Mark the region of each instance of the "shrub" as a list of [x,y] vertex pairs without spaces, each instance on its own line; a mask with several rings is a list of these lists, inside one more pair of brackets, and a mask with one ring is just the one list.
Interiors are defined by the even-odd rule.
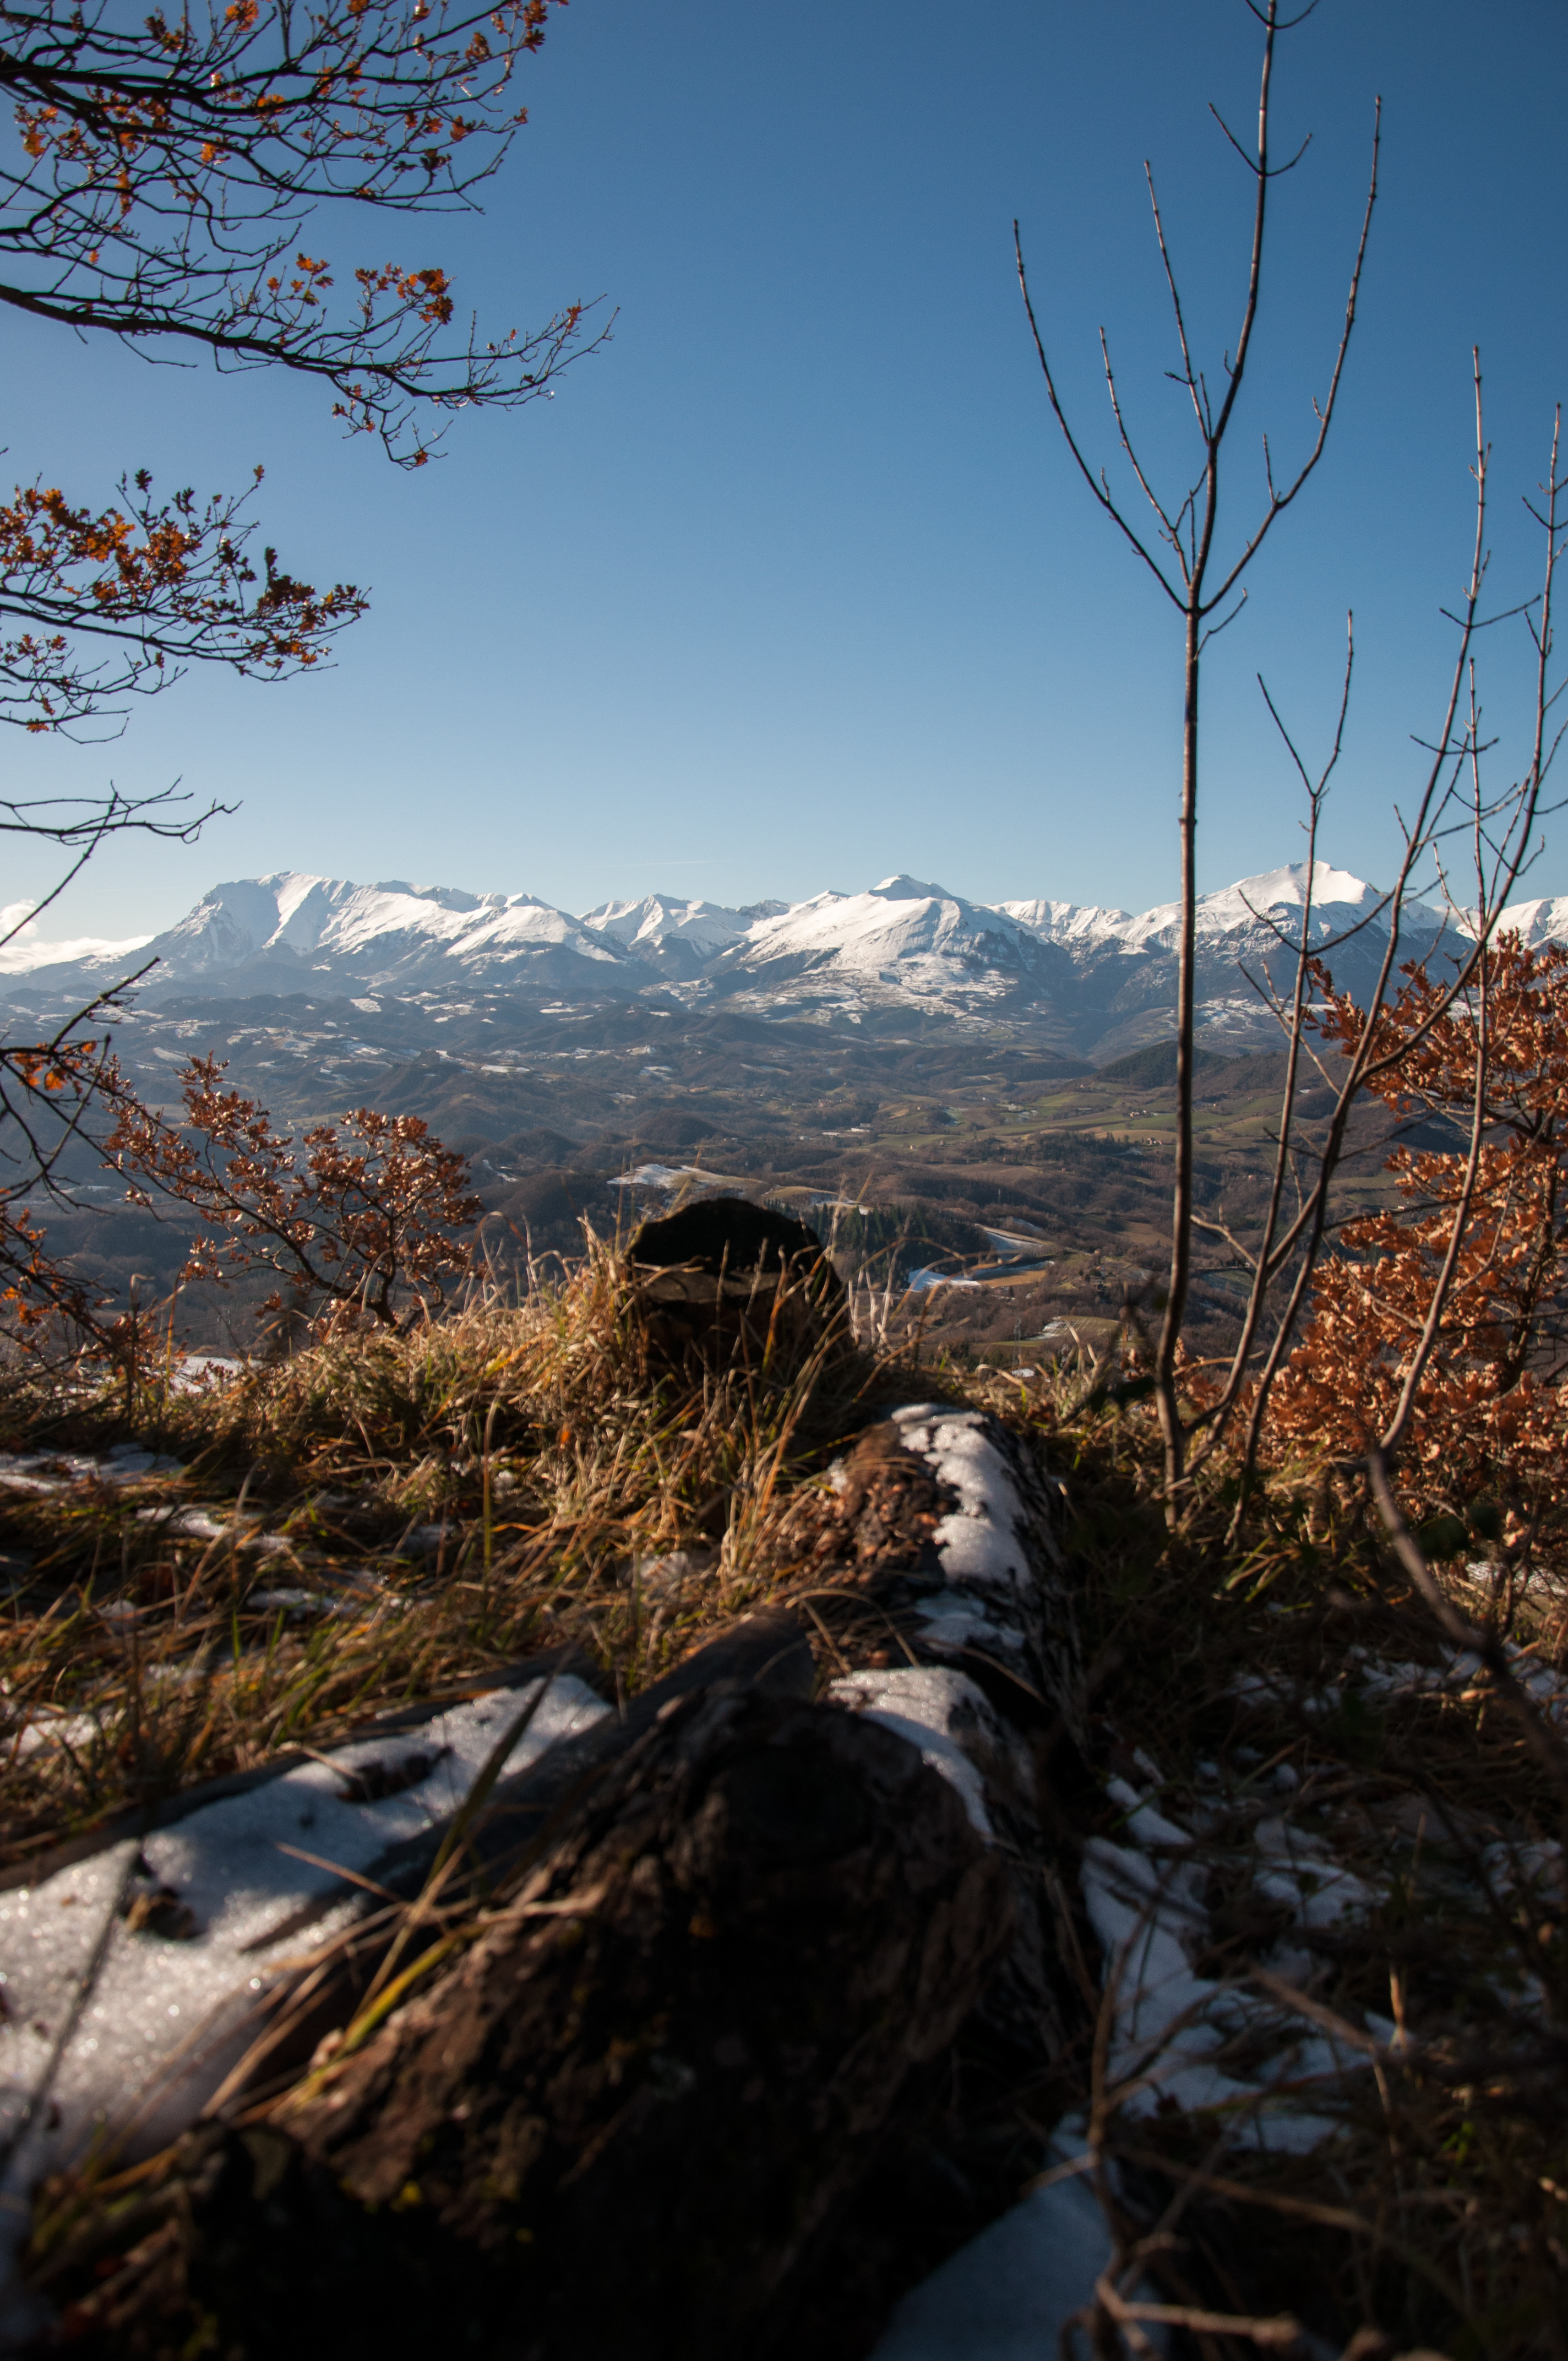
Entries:
[[[1499,1487],[1514,1504],[1560,1505],[1568,1491],[1568,1400],[1563,1388],[1563,1281],[1568,1227],[1568,953],[1557,946],[1531,949],[1510,934],[1486,952],[1472,989],[1445,1006],[1445,987],[1417,965],[1376,1024],[1373,1092],[1401,1116],[1462,1123],[1467,1144],[1460,1153],[1398,1148],[1387,1161],[1400,1202],[1350,1222],[1316,1278],[1308,1326],[1271,1397],[1268,1419],[1275,1441],[1329,1455],[1362,1455],[1387,1433],[1428,1325],[1435,1316],[1433,1348],[1399,1452],[1405,1488],[1428,1507],[1471,1500]],[[1350,998],[1320,977],[1327,994],[1313,1022],[1332,1045],[1349,1045],[1365,1020]]]

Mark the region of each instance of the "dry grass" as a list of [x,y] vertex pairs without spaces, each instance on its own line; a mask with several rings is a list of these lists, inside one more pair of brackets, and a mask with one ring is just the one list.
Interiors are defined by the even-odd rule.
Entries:
[[[375,1712],[435,1693],[538,1650],[575,1642],[625,1694],[643,1686],[715,1628],[795,1579],[812,1561],[813,1520],[801,1512],[844,1433],[891,1381],[886,1362],[792,1318],[786,1297],[767,1331],[723,1369],[659,1367],[617,1249],[596,1242],[583,1262],[519,1307],[492,1293],[400,1339],[355,1334],[252,1370],[221,1392],[181,1394],[160,1383],[136,1396],[13,1369],[0,1436],[11,1450],[135,1442],[170,1455],[182,1472],[112,1487],[84,1483],[6,1502],[8,1542],[34,1561],[0,1631],[6,1797],[0,1860],[15,1862],[124,1808],[301,1743],[325,1744]],[[277,1603],[291,1589],[316,1602]]]
[[[1270,2156],[1225,2145],[1208,2119],[1131,2114],[1113,2088],[1099,2092],[1104,2147],[1125,2163],[1127,2255],[1155,2228],[1146,2265],[1168,2301],[1214,2319],[1294,2311],[1332,2349],[1372,2323],[1399,2349],[1526,2361],[1568,2354],[1568,1972],[1560,1842],[1567,1793],[1485,1683],[1360,1702],[1343,1685],[1354,1656],[1438,1668],[1442,1643],[1354,1498],[1299,1466],[1266,1472],[1234,1541],[1234,1477],[1217,1462],[1178,1532],[1160,1513],[1158,1439],[1142,1404],[1081,1406],[1082,1372],[1064,1369],[1031,1384],[813,1342],[786,1322],[724,1370],[660,1370],[613,1249],[596,1246],[585,1262],[519,1309],[493,1297],[402,1339],[341,1338],[206,1398],[154,1390],[125,1409],[14,1373],[4,1409],[10,1447],[137,1438],[182,1461],[179,1478],[12,1499],[8,1524],[36,1563],[0,1633],[11,1730],[50,1712],[74,1718],[59,1741],[9,1756],[4,1846],[13,1862],[122,1806],[300,1742],[326,1743],[369,1716],[561,1641],[576,1641],[630,1693],[747,1605],[824,1580],[828,1465],[875,1403],[935,1391],[995,1410],[1067,1479],[1099,1769],[1126,1771],[1139,1747],[1160,1767],[1163,1807],[1201,1835],[1213,1944],[1199,1972],[1246,1983],[1281,1931],[1249,1848],[1282,1770],[1296,1773],[1292,1816],[1377,1895],[1367,1913],[1306,1937],[1310,2004],[1359,2038],[1369,2010],[1407,2037],[1335,2100],[1341,2128],[1311,2154]],[[1549,1540],[1528,1567],[1454,1579],[1471,1616],[1495,1614],[1554,1665],[1568,1627],[1565,1563]],[[294,1619],[257,1598],[286,1585],[328,1592],[351,1612]],[[215,1539],[181,1538],[146,1513],[200,1503],[220,1510]],[[1258,2349],[1250,2334],[1209,2325],[1182,2332],[1205,2361]],[[416,1557],[414,1529],[441,1522],[444,1541]],[[1115,1828],[1111,1807],[1090,1801],[1085,1827]],[[1535,1846],[1545,1874],[1509,1880]],[[377,1577],[360,1595],[343,1583],[354,1568]]]
[[[1342,2128],[1310,2155],[1267,2155],[1225,2143],[1213,2119],[1130,2114],[1113,2089],[1101,2092],[1106,2153],[1120,2155],[1143,2203],[1124,2224],[1129,2256],[1152,2225],[1148,2267],[1168,2301],[1239,2318],[1291,2312],[1337,2350],[1356,2328],[1376,2326],[1393,2351],[1431,2346],[1462,2361],[1568,2354],[1568,1970],[1563,1870],[1568,1751],[1558,1740],[1556,1776],[1486,1680],[1393,1693],[1369,1705],[1344,1683],[1353,1664],[1442,1668],[1450,1653],[1350,1488],[1331,1488],[1307,1465],[1270,1471],[1234,1541],[1234,1475],[1218,1466],[1174,1534],[1161,1517],[1159,1438],[1142,1406],[1064,1418],[1075,1390],[1063,1378],[1021,1402],[1019,1387],[992,1389],[1023,1413],[1070,1488],[1083,1632],[1105,1765],[1147,1784],[1131,1756],[1140,1747],[1161,1769],[1160,1809],[1198,1829],[1213,1946],[1196,1972],[1246,1985],[1287,1922],[1259,1890],[1253,1832],[1292,1773],[1290,1818],[1378,1897],[1365,1914],[1289,1938],[1310,1954],[1310,2001],[1364,2047],[1366,2011],[1400,2027],[1405,2040],[1333,2099]],[[1492,1617],[1544,1667],[1562,1664],[1568,1625],[1568,1580],[1559,1539],[1547,1538],[1528,1565],[1451,1566],[1449,1588],[1476,1624]],[[1187,2332],[1205,2356],[1251,2353],[1267,2339],[1211,2328]]]

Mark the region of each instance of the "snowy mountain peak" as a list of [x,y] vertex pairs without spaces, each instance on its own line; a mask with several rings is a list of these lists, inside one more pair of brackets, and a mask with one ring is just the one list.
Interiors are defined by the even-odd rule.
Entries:
[[915,902],[931,900],[952,902],[959,899],[941,885],[919,881],[905,873],[897,873],[883,880],[870,890],[875,896],[894,902]]
[[[997,906],[1045,940],[1087,948],[1101,945],[1134,952],[1176,947],[1180,905],[1173,900],[1133,916],[1123,910],[1046,901],[1016,901]],[[1200,896],[1195,917],[1199,938],[1212,940],[1277,925],[1286,934],[1299,931],[1300,915],[1308,902],[1308,865],[1296,862]],[[1384,898],[1378,890],[1347,872],[1319,860],[1310,879],[1313,940],[1340,932],[1376,915]]]
[[[1549,941],[1568,942],[1568,897],[1558,896],[1526,900],[1508,906],[1499,916],[1498,931],[1516,931],[1527,946]],[[1468,911],[1465,915],[1474,931],[1476,914]]]
[[581,923],[624,942],[676,936],[719,943],[744,932],[749,922],[741,912],[697,899],[683,899],[660,893],[633,901],[609,901],[584,914]]
[[[368,884],[283,869],[215,886],[175,926],[148,943],[48,943],[30,924],[0,956],[13,990],[87,996],[155,954],[150,996],[400,995],[488,991],[534,1005],[653,997],[667,1008],[728,1005],[738,1014],[905,1024],[911,1013],[1045,1027],[1050,1043],[1104,1056],[1170,1034],[1180,915],[1174,902],[1137,913],[1044,898],[985,905],[902,872],[852,894],[830,889],[792,905],[763,901],[738,908],[661,891],[573,915],[530,894],[415,885],[399,878]],[[1332,943],[1335,977],[1356,992],[1371,983],[1387,939],[1380,892],[1349,871],[1290,862],[1202,895],[1197,913],[1200,1028],[1234,1049],[1272,1042],[1272,1020],[1251,979],[1288,972],[1310,889],[1312,944]],[[1504,916],[1532,941],[1568,940],[1568,897],[1519,903]],[[1407,905],[1407,941],[1420,957],[1443,930],[1442,914]]]
[[1126,910],[1049,900],[1007,900],[994,906],[1044,941],[1086,945],[1102,939],[1115,939],[1134,921]]

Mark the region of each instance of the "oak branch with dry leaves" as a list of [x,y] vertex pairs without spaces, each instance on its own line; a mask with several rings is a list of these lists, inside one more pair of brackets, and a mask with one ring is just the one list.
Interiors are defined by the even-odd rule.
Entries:
[[0,1301],[18,1334],[27,1338],[58,1321],[75,1334],[95,1325],[99,1291],[49,1253],[38,1216],[48,1203],[64,1197],[60,1169],[72,1146],[82,1139],[89,1111],[97,1104],[115,1101],[125,1088],[104,1029],[111,1011],[104,1004],[91,1013],[94,1029],[34,1043],[0,1045]]
[[[574,302],[533,329],[487,335],[462,323],[447,272],[428,257],[331,264],[306,226],[323,204],[400,214],[471,210],[524,120],[516,70],[543,43],[552,0],[508,0],[488,8],[420,0],[326,0],[307,14],[285,0],[248,0],[148,15],[51,0],[38,7],[0,6],[0,122],[9,97],[12,137],[0,137],[0,304],[76,331],[110,334],[150,359],[282,369],[321,380],[350,434],[374,433],[399,465],[422,466],[458,410],[516,407],[544,392],[567,362],[603,342]],[[319,665],[334,635],[365,611],[365,597],[350,583],[318,591],[266,548],[256,562],[246,493],[158,497],[142,471],[104,508],[37,481],[0,506],[0,717],[26,731],[98,738],[123,725],[128,698],[164,688],[193,662],[278,680]],[[300,1168],[256,1110],[255,1200],[245,1202],[238,1174],[206,1170],[202,1204],[304,1290],[388,1310],[402,1275],[422,1286],[444,1264],[440,1224],[467,1217],[459,1166],[414,1126],[364,1115],[349,1118],[352,1144],[313,1133]],[[32,1043],[0,1044],[0,1291],[16,1331],[48,1325],[49,1312],[102,1335],[94,1293],[48,1255],[38,1216],[65,1191],[61,1159],[90,1137],[93,1109],[133,1127],[143,1118],[106,1046],[112,994]],[[63,856],[46,908],[108,838],[133,829],[189,841],[225,807],[108,790],[96,798],[27,797],[0,803],[0,832],[51,843]],[[159,1183],[196,1175],[165,1139]]]
[[[1309,1323],[1268,1399],[1268,1430],[1276,1445],[1357,1460],[1398,1429],[1400,1490],[1420,1515],[1460,1512],[1480,1497],[1494,1498],[1522,1528],[1541,1510],[1568,1500],[1568,951],[1527,946],[1508,932],[1486,950],[1463,994],[1412,962],[1400,993],[1371,1022],[1375,1064],[1365,1087],[1401,1116],[1436,1117],[1453,1131],[1453,1149],[1398,1148],[1389,1161],[1399,1202],[1349,1222],[1316,1274]],[[1321,997],[1310,1021],[1334,1049],[1349,1056],[1368,1030],[1368,1017],[1315,965]],[[1420,1384],[1409,1382],[1435,1312],[1435,1324]]]
[[128,1198],[145,1207],[159,1200],[192,1209],[213,1234],[193,1246],[182,1277],[222,1283],[226,1271],[267,1271],[284,1283],[265,1301],[264,1311],[315,1330],[362,1323],[396,1331],[444,1301],[447,1278],[468,1266],[465,1239],[482,1213],[463,1157],[441,1145],[420,1118],[356,1109],[338,1126],[315,1126],[299,1142],[275,1130],[267,1109],[222,1083],[222,1061],[195,1058],[180,1073],[185,1120],[179,1127],[126,1096],[104,1150],[126,1179]]
[[411,0],[328,0],[306,12],[283,0],[247,0],[141,16],[51,0],[45,6],[0,9],[0,88],[11,98],[17,138],[0,164],[0,302],[73,328],[106,331],[148,352],[207,351],[223,368],[278,366],[323,380],[350,431],[375,432],[401,464],[421,465],[450,415],[466,406],[513,407],[542,394],[566,361],[587,348],[584,304],[573,302],[535,328],[487,335],[461,319],[446,271],[432,264],[363,258],[345,271],[302,242],[305,222],[323,204],[340,201],[400,214],[471,208],[527,116],[515,84],[519,60],[543,44],[550,0],[507,0],[487,8]]
[[332,637],[364,612],[367,600],[354,585],[338,584],[323,592],[280,570],[275,549],[264,549],[259,570],[247,549],[256,526],[241,513],[250,494],[200,500],[189,488],[159,501],[145,471],[119,485],[120,504],[97,512],[72,504],[60,489],[19,488],[0,516],[0,719],[35,733],[100,734],[123,724],[125,697],[157,693],[193,662],[222,663],[242,675],[278,679],[316,666]]
[[[285,1],[234,0],[234,5],[122,22],[105,7],[0,8],[0,89],[12,102],[14,138],[0,148],[0,302],[75,329],[108,332],[153,358],[209,352],[221,367],[277,367],[325,380],[350,432],[375,431],[400,464],[421,466],[459,408],[515,406],[543,392],[567,360],[590,346],[576,302],[532,333],[459,334],[450,280],[433,263],[360,262],[341,302],[334,266],[299,243],[310,216],[333,200],[405,213],[469,207],[526,117],[513,84],[518,59],[543,42],[548,0],[519,0],[490,10],[351,0],[302,16]],[[155,499],[146,472],[121,480],[118,504],[99,511],[50,486],[18,487],[0,517],[0,716],[32,731],[71,731],[124,716],[123,697],[162,688],[192,661],[277,677],[319,664],[326,644],[367,603],[352,584],[317,593],[266,550],[259,569],[246,550],[256,527],[241,513],[250,495]]]
[[[63,1171],[74,1148],[99,1153],[89,1121],[94,1108],[121,1105],[129,1093],[112,1050],[109,1032],[133,975],[33,1041],[0,1041],[0,1301],[16,1332],[40,1343],[37,1331],[60,1323],[74,1335],[100,1332],[98,1291],[48,1251],[39,1218],[52,1203],[75,1208]],[[54,845],[65,865],[53,889],[36,908],[55,901],[108,837],[134,832],[169,842],[192,843],[208,820],[227,807],[214,803],[193,810],[191,798],[170,789],[136,797],[112,787],[102,796],[0,799],[0,837],[19,836]],[[34,912],[27,912],[0,936],[0,950],[15,938]]]

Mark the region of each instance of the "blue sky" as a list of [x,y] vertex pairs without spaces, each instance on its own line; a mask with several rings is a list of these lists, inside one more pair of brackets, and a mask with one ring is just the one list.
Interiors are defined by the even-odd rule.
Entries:
[[[601,290],[619,309],[613,343],[520,415],[459,421],[443,462],[411,478],[338,434],[310,386],[161,368],[10,316],[2,321],[9,468],[98,499],[126,465],[209,490],[266,462],[265,529],[294,570],[370,584],[375,605],[328,675],[279,689],[195,676],[139,711],[118,744],[85,750],[11,738],[7,793],[184,785],[242,805],[194,850],[114,849],[60,908],[60,931],[131,932],[168,923],[214,881],[282,867],[534,893],[573,908],[654,889],[731,902],[861,885],[899,868],[985,900],[1024,895],[1144,906],[1175,891],[1179,694],[1177,624],[1107,533],[1054,436],[1011,271],[1011,219],[1021,216],[1037,299],[1091,444],[1113,456],[1093,338],[1103,320],[1150,447],[1175,456],[1179,421],[1141,166],[1150,156],[1210,366],[1234,332],[1245,247],[1247,181],[1205,114],[1212,97],[1245,129],[1255,98],[1256,30],[1241,0],[993,0],[963,13],[918,0],[852,0],[826,16],[707,0],[574,0],[525,73],[532,119],[477,220],[318,225],[313,246],[341,259],[442,260],[486,322],[501,327]],[[1280,52],[1279,136],[1315,135],[1302,167],[1280,185],[1256,379],[1240,423],[1235,519],[1256,487],[1258,432],[1298,450],[1326,381],[1364,190],[1374,94],[1385,99],[1384,186],[1336,434],[1321,470],[1255,571],[1248,611],[1212,653],[1201,862],[1206,886],[1296,857],[1298,809],[1254,675],[1316,744],[1335,698],[1346,607],[1356,609],[1360,679],[1324,848],[1341,864],[1378,876],[1435,716],[1469,539],[1469,346],[1482,345],[1494,451],[1494,583],[1501,605],[1533,588],[1538,561],[1518,500],[1543,471],[1553,400],[1568,388],[1568,192],[1560,130],[1568,22],[1556,0],[1328,0]],[[1508,752],[1526,722],[1519,643],[1488,649],[1488,715]],[[1568,892],[1568,831],[1557,830],[1527,890]],[[21,862],[0,899],[39,890],[47,871]]]

